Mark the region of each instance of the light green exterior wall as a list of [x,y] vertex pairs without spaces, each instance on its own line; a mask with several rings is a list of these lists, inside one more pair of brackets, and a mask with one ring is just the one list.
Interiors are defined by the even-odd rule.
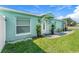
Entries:
[[[0,15],[2,15],[6,16],[6,41],[13,41],[17,39],[17,40],[20,39],[30,37],[38,35],[36,33],[36,25],[38,22],[38,17],[28,15],[16,13],[14,12],[4,11],[0,11]],[[26,35],[16,36],[16,17],[18,16],[21,17],[19,16],[23,17],[30,18],[31,26],[31,34],[30,35]]]
[[64,29],[63,28],[63,22],[58,20],[57,22],[56,20],[56,31]]
[[64,22],[60,20],[53,19],[51,22],[53,22],[51,23],[55,25],[55,31],[62,30],[64,27]]
[[[37,36],[36,30],[36,26],[38,23],[38,19],[42,20],[41,19],[41,17],[37,18],[39,17],[36,16],[25,14],[15,12],[7,11],[2,10],[2,12],[0,9],[0,15],[2,15],[6,17],[5,20],[6,18],[6,41],[12,41],[20,39],[28,38],[32,37]],[[31,27],[30,28],[31,34],[27,35],[16,36],[16,18],[17,16],[21,17],[30,18]],[[59,29],[57,28],[62,28],[62,22],[52,19],[52,22],[50,19],[50,23],[48,22],[47,21],[48,24],[47,25],[51,27],[51,24],[54,24],[56,28],[55,30]]]

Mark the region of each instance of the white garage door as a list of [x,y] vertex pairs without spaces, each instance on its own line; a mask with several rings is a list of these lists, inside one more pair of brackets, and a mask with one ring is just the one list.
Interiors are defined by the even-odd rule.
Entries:
[[6,35],[4,34],[6,34],[5,29],[6,29],[5,26],[5,17],[4,16],[0,16],[0,53],[5,44]]

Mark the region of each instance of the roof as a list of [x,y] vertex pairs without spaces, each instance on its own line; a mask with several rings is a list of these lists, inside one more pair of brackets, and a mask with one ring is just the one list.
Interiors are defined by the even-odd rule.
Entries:
[[2,7],[0,7],[0,11],[1,10],[7,11],[20,13],[28,15],[36,16],[40,17],[41,16],[42,17],[47,15],[51,17],[53,17],[52,13],[48,12],[38,15],[39,14],[33,14],[29,12],[27,12],[16,10],[8,8]]
[[57,21],[64,22],[64,20],[54,19]]
[[30,13],[27,12],[16,10],[8,8],[2,7],[0,7],[0,10],[8,11],[20,13],[31,15],[36,16],[41,16],[43,15],[33,14],[29,12]]

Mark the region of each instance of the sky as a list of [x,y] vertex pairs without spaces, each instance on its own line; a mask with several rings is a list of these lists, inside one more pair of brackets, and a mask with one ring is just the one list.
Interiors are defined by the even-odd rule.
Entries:
[[0,7],[4,7],[17,10],[28,12],[35,14],[39,14],[48,13],[52,13],[57,19],[61,19],[70,17],[71,18],[77,22],[79,23],[79,6],[77,5],[0,5]]

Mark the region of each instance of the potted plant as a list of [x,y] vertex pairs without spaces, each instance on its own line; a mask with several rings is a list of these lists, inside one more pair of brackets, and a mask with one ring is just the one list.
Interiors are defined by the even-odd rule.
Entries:
[[65,25],[64,30],[65,31],[67,31],[68,30],[67,25]]
[[54,31],[55,27],[52,23],[51,28],[51,34],[54,34]]

